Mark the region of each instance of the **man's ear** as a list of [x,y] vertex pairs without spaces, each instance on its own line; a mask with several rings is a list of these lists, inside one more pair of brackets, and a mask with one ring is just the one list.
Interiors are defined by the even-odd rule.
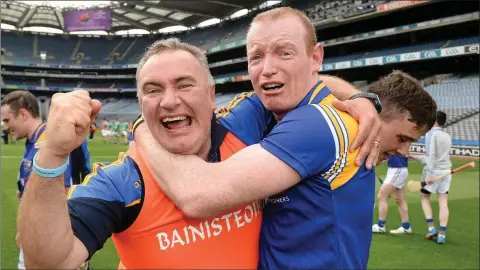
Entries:
[[324,53],[323,46],[319,43],[318,43],[314,46],[312,54],[312,58],[314,70],[311,70],[317,72],[318,72],[323,62]]
[[23,120],[27,120],[30,115],[31,117],[31,115],[27,110],[22,108],[22,109],[19,110],[19,115],[21,116]]
[[214,110],[216,109],[216,105],[215,100],[216,102],[215,93],[215,84],[212,84],[210,87],[210,96],[212,104],[212,109]]

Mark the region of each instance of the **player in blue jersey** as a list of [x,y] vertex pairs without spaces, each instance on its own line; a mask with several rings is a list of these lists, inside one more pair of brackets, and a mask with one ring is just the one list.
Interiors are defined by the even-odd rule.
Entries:
[[[354,164],[359,152],[350,150],[359,125],[351,116],[332,107],[334,99],[328,88],[329,83],[319,80],[317,72],[323,59],[323,49],[316,41],[314,27],[304,14],[289,8],[276,8],[256,16],[247,34],[247,50],[249,73],[255,92],[240,95],[222,111],[219,121],[249,146],[223,162],[209,164],[193,156],[180,156],[169,153],[156,144],[146,127],[139,126],[137,146],[149,157],[148,161],[158,183],[171,199],[188,215],[194,217],[210,216],[236,205],[267,197],[260,241],[260,257],[259,268],[363,269],[367,267],[371,237],[371,226],[375,179],[374,173],[363,164]],[[406,154],[411,143],[419,138],[433,125],[436,103],[414,78],[400,72],[395,72],[371,85],[369,92],[377,95],[384,104],[380,117],[383,124],[376,147],[380,150],[380,161],[388,155]],[[267,128],[274,126],[270,133]]]
[[402,222],[401,226],[399,228],[389,231],[393,234],[397,234],[412,233],[412,231],[408,215],[408,206],[404,196],[404,189],[403,189],[408,177],[408,155],[392,155],[387,157],[388,164],[387,175],[377,194],[379,217],[378,222],[372,226],[372,232],[377,233],[384,233],[388,209],[388,199],[393,193]]
[[[24,154],[20,165],[17,182],[17,197],[21,199],[32,169],[32,160],[45,138],[45,133],[46,123],[41,120],[39,112],[39,106],[36,97],[31,93],[27,91],[13,91],[5,96],[1,102],[1,116],[4,128],[8,130],[16,140],[24,139],[26,138]],[[23,254],[22,250],[20,250],[18,269],[24,269]],[[64,184],[66,192],[71,185],[71,177],[65,177]],[[17,244],[19,243],[18,234],[17,235]]]

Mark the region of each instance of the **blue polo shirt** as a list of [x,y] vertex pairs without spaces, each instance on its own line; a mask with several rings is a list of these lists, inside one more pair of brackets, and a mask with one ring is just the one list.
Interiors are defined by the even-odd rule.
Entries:
[[371,231],[371,223],[373,216],[375,181],[374,171],[366,169],[364,165],[358,167],[353,163],[359,151],[350,154],[348,150],[358,131],[358,123],[349,115],[335,109],[330,103],[335,99],[323,82],[319,81],[304,98],[297,107],[276,124],[271,114],[265,109],[257,96],[252,93],[246,93],[239,97],[239,101],[219,110],[219,121],[248,145],[257,143],[298,172],[302,179],[298,184],[280,193],[266,199],[260,241],[260,255],[259,268],[278,269],[294,268],[299,269],[363,269],[367,267],[372,236]]

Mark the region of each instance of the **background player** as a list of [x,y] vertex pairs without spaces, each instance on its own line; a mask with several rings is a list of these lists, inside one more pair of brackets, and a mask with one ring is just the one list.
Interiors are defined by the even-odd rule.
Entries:
[[128,144],[128,131],[130,126],[128,122],[126,121],[125,121],[121,123],[121,129],[120,127],[121,132],[124,142],[124,144]]
[[[4,128],[9,130],[16,140],[18,140],[26,138],[25,149],[22,161],[20,165],[17,183],[17,197],[21,199],[29,178],[32,168],[32,160],[45,138],[46,123],[40,118],[39,107],[36,97],[31,93],[27,91],[15,91],[6,95],[1,102],[1,116]],[[22,250],[20,249],[18,268],[25,269]],[[67,192],[71,184],[71,177],[64,177],[64,185]],[[17,232],[16,240],[18,246],[19,240],[19,236]]]
[[379,218],[377,223],[372,226],[372,232],[377,233],[385,233],[385,226],[388,210],[388,198],[394,193],[397,205],[402,222],[401,226],[397,229],[389,231],[393,234],[413,233],[412,231],[408,216],[408,206],[404,196],[404,189],[403,189],[408,177],[408,156],[396,155],[389,155],[387,159],[388,165],[387,175],[377,194],[378,202]]
[[115,144],[117,144],[120,136],[120,132],[121,124],[118,118],[114,121],[113,125],[113,129],[112,140],[113,140]]
[[[432,184],[428,184],[422,188],[421,201],[422,208],[428,225],[428,232],[425,237],[427,239],[434,239],[438,235],[437,243],[442,244],[446,243],[446,232],[449,215],[448,200],[448,194],[452,176],[448,175],[442,179]],[[435,126],[426,134],[426,155],[414,158],[424,164],[424,172],[422,181],[428,181],[428,179],[451,171],[451,164],[450,153],[452,141],[450,135],[441,129],[445,124],[447,117],[445,113],[437,110]],[[435,229],[430,199],[431,193],[437,193],[439,206],[440,232]]]
[[108,126],[108,121],[105,119],[103,119],[102,122],[102,127],[101,136],[102,134],[104,144],[108,141],[109,127],[108,129],[109,124]]

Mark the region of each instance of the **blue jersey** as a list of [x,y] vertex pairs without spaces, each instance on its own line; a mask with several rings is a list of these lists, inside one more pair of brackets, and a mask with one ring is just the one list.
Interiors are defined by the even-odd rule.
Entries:
[[[19,175],[17,183],[18,191],[20,192],[20,196],[23,196],[24,188],[28,181],[28,179],[32,170],[32,166],[33,159],[35,155],[38,151],[40,145],[45,139],[45,135],[46,123],[44,122],[38,126],[31,137],[26,140],[25,145],[25,150],[21,164],[19,170]],[[70,177],[68,174],[65,179],[65,186],[68,187],[71,185]],[[69,170],[68,168],[66,174]]]
[[134,161],[121,152],[117,161],[110,163],[98,163],[94,164],[92,173],[85,178],[82,184],[73,186],[69,191],[68,198],[68,203],[70,218],[73,230],[77,238],[81,240],[89,252],[89,259],[98,250],[102,248],[106,240],[114,233],[120,232],[128,228],[135,220],[141,210],[143,195],[143,184],[140,173]]
[[[260,242],[260,255],[259,268],[338,269],[366,269],[371,241],[371,222],[373,215],[375,179],[374,170],[367,170],[365,166],[358,167],[353,163],[358,152],[350,153],[348,149],[358,130],[358,124],[352,117],[333,108],[330,102],[335,99],[321,80],[308,94],[295,110],[286,115],[263,140],[256,141],[261,133],[270,130],[267,126],[274,122],[253,93],[233,108],[222,109],[229,114],[221,116],[221,122],[241,139],[253,143],[257,143],[297,171],[302,178],[301,182],[279,194],[266,198]],[[246,117],[251,121],[258,117],[261,122],[246,123],[238,117]]]
[[65,173],[66,179],[69,179],[72,185],[76,184],[80,184],[86,176],[92,172],[90,162],[90,156],[88,148],[87,140],[83,141],[82,145],[73,150],[69,156],[69,161],[70,167]]
[[408,156],[394,155],[390,155],[387,157],[388,167],[391,168],[404,168],[408,167]]
[[227,106],[219,109],[216,115],[218,121],[244,143],[248,146],[254,144],[259,143],[261,139],[265,137],[276,123],[272,113],[266,110],[258,96],[253,93],[255,92],[247,92],[236,95]]
[[133,132],[134,131],[130,130],[128,132],[128,141],[130,142],[134,141]]

